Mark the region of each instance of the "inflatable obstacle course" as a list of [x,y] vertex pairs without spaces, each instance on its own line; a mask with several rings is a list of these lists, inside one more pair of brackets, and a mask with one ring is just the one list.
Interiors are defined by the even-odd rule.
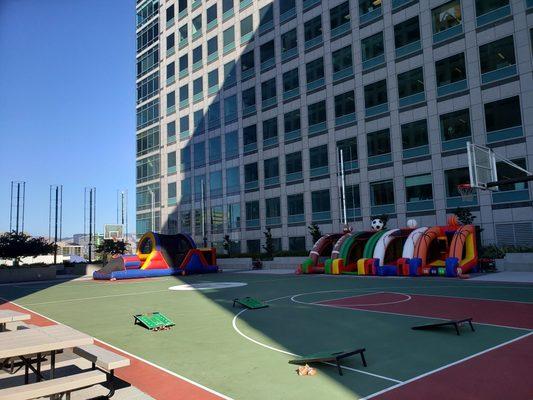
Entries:
[[233,307],[235,307],[235,304],[239,304],[248,309],[257,309],[264,308],[268,307],[268,305],[257,299],[250,297],[247,297],[243,298],[237,298],[233,300]]
[[150,314],[140,314],[134,315],[134,324],[143,326],[150,330],[161,330],[169,328],[175,325],[170,319],[163,314],[159,312],[154,312]]
[[173,275],[184,275],[202,273],[218,272],[219,268],[216,264],[216,250],[212,248],[202,249],[197,247],[195,241],[187,234],[165,235],[153,232],[148,232],[142,236],[138,244],[136,254],[122,255],[116,255],[101,269],[93,273],[93,279],[103,280],[153,277]]

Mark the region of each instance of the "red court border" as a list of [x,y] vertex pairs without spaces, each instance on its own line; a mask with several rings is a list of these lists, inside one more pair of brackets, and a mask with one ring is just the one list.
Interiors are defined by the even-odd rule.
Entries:
[[[95,339],[95,343],[103,347],[118,353],[130,359],[130,366],[116,370],[117,377],[129,383],[155,399],[160,400],[208,400],[231,399],[223,395],[218,395],[174,375],[159,367],[145,361],[133,355]],[[0,309],[8,309],[31,314],[31,319],[29,323],[39,326],[46,326],[55,325],[56,322],[31,310],[18,305],[8,301],[0,305]]]

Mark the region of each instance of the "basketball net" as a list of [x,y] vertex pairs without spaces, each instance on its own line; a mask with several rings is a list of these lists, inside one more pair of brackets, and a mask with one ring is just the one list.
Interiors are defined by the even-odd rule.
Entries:
[[459,184],[457,187],[463,201],[472,201],[474,197],[474,188],[472,188],[470,184],[466,183],[467,184]]

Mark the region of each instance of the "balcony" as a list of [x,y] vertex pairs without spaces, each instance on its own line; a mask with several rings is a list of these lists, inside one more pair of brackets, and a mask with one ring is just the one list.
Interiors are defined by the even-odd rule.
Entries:
[[414,147],[406,149],[403,150],[403,159],[407,159],[421,156],[428,155],[429,153],[429,145],[424,145],[422,146]]
[[234,16],[234,12],[233,8],[223,13],[222,17],[223,21],[224,22],[233,17]]
[[184,48],[188,45],[188,41],[186,38],[179,41],[179,48],[180,50]]
[[371,213],[372,215],[389,214],[395,213],[395,208],[394,204],[386,204],[388,205],[383,205],[371,206]]
[[177,204],[177,200],[176,197],[169,197],[167,201],[167,205],[170,206],[176,205]]
[[192,7],[192,10],[194,10],[200,6],[201,6],[201,0],[193,0],[191,7]]
[[447,197],[446,200],[446,207],[449,208],[463,207],[470,206],[475,206],[478,204],[477,195],[474,195],[473,199],[469,201],[467,201],[463,200],[461,196]]
[[347,22],[331,30],[331,40],[333,40],[338,37],[351,30],[351,26],[350,22]]
[[492,199],[493,203],[508,203],[513,202],[528,201],[530,198],[529,194],[529,190],[527,189],[511,190],[501,191],[492,193]]
[[297,46],[282,52],[281,54],[281,58],[282,62],[291,59],[296,56],[297,56],[298,52]]
[[242,70],[241,73],[241,80],[245,80],[250,78],[254,75],[255,71],[254,68],[249,68],[245,70]]
[[183,9],[185,10],[180,11],[178,15],[178,19],[182,19],[182,18],[186,17],[188,12],[187,9]]
[[190,130],[188,130],[184,131],[180,132],[179,138],[180,136],[180,141],[188,139],[191,135]]
[[356,122],[356,113],[352,113],[344,115],[335,118],[335,126],[337,127],[349,124]]
[[374,68],[383,64],[385,64],[385,56],[386,55],[382,54],[375,57],[363,61],[362,66],[363,71],[370,70],[368,69]]
[[303,0],[303,8],[304,12],[313,7],[321,3],[321,0]]
[[295,8],[293,8],[286,11],[280,15],[280,24],[282,24],[289,21],[296,17],[296,12]]
[[275,137],[268,138],[263,140],[263,147],[266,148],[276,146],[278,145],[278,138],[277,136]]
[[273,20],[271,20],[260,24],[259,29],[259,34],[262,34],[271,30],[274,28],[274,24]]
[[203,92],[199,92],[199,93],[193,95],[193,102],[196,103],[202,100],[203,98]]
[[461,149],[466,149],[466,145],[467,141],[472,141],[471,136],[465,136],[467,137],[462,137],[454,139],[442,141],[442,151],[447,151]]
[[415,201],[407,202],[406,204],[406,208],[408,212],[421,211],[429,210],[433,210],[435,209],[433,200],[421,200],[419,201]]
[[298,129],[288,132],[285,133],[285,142],[293,141],[301,139],[301,130],[299,129]]
[[255,142],[253,143],[245,144],[243,149],[244,153],[244,154],[251,153],[255,152],[257,149],[257,142]]
[[414,1],[412,0],[392,0],[392,9],[393,11],[403,6],[412,2]]
[[167,116],[168,115],[172,115],[171,114],[175,113],[176,109],[175,106],[170,106],[172,107],[168,107],[166,111]]
[[338,71],[333,73],[333,82],[335,85],[335,82],[349,77],[353,76],[353,69],[351,66]]
[[175,54],[175,48],[174,46],[169,49],[167,49],[166,54],[167,57],[169,57]]
[[193,72],[195,72],[202,68],[202,60],[200,60],[198,61],[194,63],[193,62],[192,69],[193,67]]
[[167,145],[168,145],[172,144],[176,142],[176,135],[169,135],[171,136],[167,136]]
[[321,44],[323,40],[323,38],[322,34],[319,35],[307,41],[305,41],[305,50],[311,49],[312,48]]
[[370,166],[388,163],[392,162],[392,156],[391,152],[386,154],[377,155],[373,156],[369,156],[367,160],[368,161],[368,165]]
[[215,28],[218,24],[218,21],[215,17],[215,19],[209,22],[208,21],[207,27],[207,31],[211,31],[210,30]]
[[299,94],[299,89],[298,87],[287,91],[283,93],[283,100],[286,101],[298,97],[300,93]]
[[255,105],[251,105],[243,108],[243,118],[254,114],[255,112],[256,114],[256,107]]
[[463,80],[443,85],[437,87],[437,96],[440,97],[444,96],[458,92],[460,92],[468,89],[468,83],[466,79]]
[[357,219],[355,218],[361,217],[361,209],[359,208],[348,208],[347,207],[346,212],[347,219],[352,220]]
[[188,70],[186,69],[179,71],[179,77],[180,79],[184,78],[188,76]]
[[359,21],[360,19],[360,24],[365,24],[370,22],[381,17],[382,13],[382,7],[380,7],[361,15],[360,16]]
[[303,180],[303,175],[301,171],[297,172],[289,173],[286,175],[286,183],[289,183]]
[[218,93],[219,89],[219,85],[217,84],[208,88],[208,95],[213,95],[217,93]]
[[267,217],[266,220],[266,226],[272,226],[281,225],[281,219],[278,215],[277,217]]
[[184,99],[180,101],[179,104],[180,109],[182,109],[188,107],[189,103],[189,100],[188,99]]
[[247,43],[253,40],[254,33],[253,31],[241,36],[240,43],[242,45]]
[[343,166],[344,168],[344,172],[349,172],[359,169],[358,160],[352,160],[350,161],[345,161]]
[[326,121],[318,123],[309,126],[308,129],[308,136],[310,137],[319,135],[326,132],[327,130],[327,125]]
[[370,107],[365,109],[365,115],[366,117],[370,117],[385,113],[389,111],[388,103],[383,103],[378,105]]
[[240,3],[240,7],[239,5],[240,10],[242,10],[246,8],[252,4],[253,2],[253,0],[241,0]]
[[314,81],[310,82],[307,83],[307,91],[309,92],[315,90],[324,86],[325,84],[325,79],[323,78],[319,78]]
[[421,42],[422,41],[418,40],[411,43],[409,43],[396,49],[395,54],[396,58],[398,58],[403,57],[421,50]]
[[329,211],[323,211],[321,212],[313,212],[312,214],[312,218],[313,222],[330,221],[331,219],[331,212]]
[[266,60],[262,62],[261,63],[261,73],[262,73],[274,67],[275,65],[275,58],[273,57],[271,58]]
[[477,27],[479,27],[496,21],[511,15],[511,8],[509,4],[479,16],[476,19],[476,23]]
[[238,185],[233,185],[231,186],[227,186],[226,190],[226,194],[229,196],[230,195],[235,195],[240,194],[240,186]]
[[193,32],[192,36],[192,40],[194,41],[202,36],[202,31],[200,30],[196,30],[198,31]]
[[272,98],[262,100],[262,109],[264,110],[272,107],[276,105],[277,101],[277,98],[275,97],[270,97]]
[[217,60],[218,58],[218,52],[214,52],[214,53],[209,54],[207,58],[207,62],[210,63]]
[[250,220],[246,220],[246,228],[259,228],[260,226],[260,220],[258,219],[252,219]]
[[177,172],[176,166],[169,166],[167,169],[167,174],[173,174]]
[[425,92],[421,91],[423,92],[416,93],[399,99],[399,106],[400,108],[424,102],[425,100]]
[[166,27],[167,29],[171,28],[174,24],[175,23],[175,19],[173,17],[172,19],[166,22]]
[[229,113],[225,115],[224,120],[224,121],[226,125],[231,123],[237,121],[238,117],[238,115],[235,111],[234,113]]
[[500,130],[495,131],[487,132],[487,143],[492,143],[510,139],[524,136],[523,135],[523,130],[522,126],[515,126],[517,127],[512,127]]
[[173,84],[175,81],[175,77],[174,75],[172,76],[167,78],[166,80],[166,84],[167,86]]
[[264,183],[265,188],[270,186],[274,186],[279,185],[279,176],[277,176],[273,177],[265,178]]
[[235,44],[236,43],[232,42],[223,47],[223,51],[224,55],[225,55],[234,50],[235,48]]
[[324,166],[320,167],[310,168],[310,177],[313,178],[329,176],[329,167],[327,166]]
[[253,181],[245,182],[245,190],[249,191],[252,190],[257,190],[259,186],[257,180]]
[[293,215],[288,215],[288,223],[291,224],[304,223],[305,221],[305,215],[303,214],[297,214]]
[[434,34],[433,35],[433,42],[434,44],[450,39],[454,38],[453,37],[461,35],[463,32],[463,26],[464,25],[461,24],[457,25],[447,29]]
[[516,65],[512,65],[504,67],[488,72],[481,75],[482,84],[484,84],[500,80],[509,77],[517,75],[517,69]]

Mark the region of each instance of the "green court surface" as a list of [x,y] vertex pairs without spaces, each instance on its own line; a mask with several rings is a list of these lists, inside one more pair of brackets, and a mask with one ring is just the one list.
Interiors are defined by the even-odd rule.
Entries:
[[[412,331],[411,327],[436,320],[418,316],[321,306],[311,303],[354,296],[364,296],[382,292],[397,294],[447,296],[462,299],[485,299],[533,303],[533,285],[476,283],[465,280],[433,278],[404,279],[366,278],[342,276],[307,276],[242,273],[221,273],[210,275],[113,282],[76,281],[53,284],[41,283],[0,287],[0,297],[66,324],[235,399],[352,399],[370,395],[381,390],[527,334],[531,329],[475,323],[475,333],[467,329],[458,337],[453,330],[444,329],[432,332]],[[363,367],[359,356],[343,360],[344,375],[340,376],[334,366],[316,364],[319,373],[313,377],[299,377],[295,372],[296,366],[287,363],[296,356],[326,351],[356,349],[364,346],[368,368]],[[133,315],[155,312],[162,312],[176,324],[170,331],[153,332],[133,324]],[[170,286],[217,282],[244,282],[244,286],[202,290],[169,290]],[[267,302],[270,307],[254,310],[232,307],[234,299],[248,296]]]

